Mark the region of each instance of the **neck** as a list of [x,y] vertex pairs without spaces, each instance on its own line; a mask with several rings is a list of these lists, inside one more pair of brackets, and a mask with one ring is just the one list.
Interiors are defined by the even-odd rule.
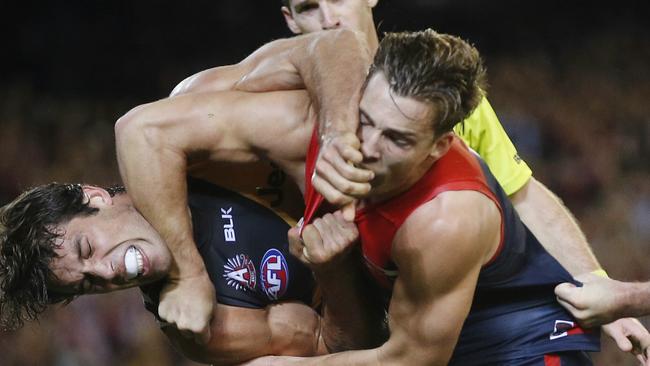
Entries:
[[378,37],[375,28],[374,22],[371,22],[369,26],[370,27],[372,27],[372,29],[367,29],[366,31],[367,39],[367,43],[371,52],[372,55],[374,56],[378,48],[378,43],[379,45]]

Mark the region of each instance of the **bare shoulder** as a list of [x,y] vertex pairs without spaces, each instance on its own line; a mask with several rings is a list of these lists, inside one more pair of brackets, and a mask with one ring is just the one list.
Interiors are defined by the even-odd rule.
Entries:
[[498,207],[487,196],[475,191],[450,191],[441,194],[432,200],[417,208],[407,219],[398,231],[393,244],[393,254],[396,259],[403,259],[429,262],[433,261],[447,263],[444,267],[453,270],[454,265],[464,266],[475,260],[483,264],[489,260],[498,247],[500,239],[501,216]]

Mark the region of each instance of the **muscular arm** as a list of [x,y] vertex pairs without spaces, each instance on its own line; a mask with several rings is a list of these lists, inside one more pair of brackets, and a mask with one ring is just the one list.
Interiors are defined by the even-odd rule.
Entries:
[[322,293],[323,303],[322,338],[329,351],[338,352],[346,350],[371,348],[380,345],[387,338],[385,322],[385,313],[382,305],[384,301],[380,293],[364,270],[358,243],[358,231],[355,224],[344,219],[342,212],[338,211],[333,214],[327,214],[305,227],[301,239],[298,228],[294,228],[289,231],[290,246],[292,254],[311,268]]
[[293,38],[274,41],[262,47],[238,64],[224,67],[218,67],[203,71],[186,79],[175,88],[171,95],[230,89],[258,92],[262,91],[304,88],[308,91],[318,114],[321,143],[321,152],[316,165],[318,175],[314,180],[314,187],[331,202],[342,205],[370,190],[371,171],[357,168],[352,165],[361,162],[362,156],[358,150],[360,145],[355,133],[358,123],[358,106],[362,88],[371,60],[371,53],[363,37],[359,33],[349,30],[341,29],[314,33]]
[[[159,312],[161,317],[185,330],[204,335],[213,309],[205,303],[206,294],[213,297],[213,289],[194,244],[187,201],[186,168],[188,162],[206,160],[237,162],[256,160],[263,156],[277,159],[289,169],[300,170],[292,165],[303,157],[310,126],[305,121],[308,108],[308,100],[304,91],[265,93],[222,92],[194,94],[165,99],[135,108],[119,120],[115,127],[117,156],[121,175],[136,207],[160,234],[170,249],[176,265],[169,274],[173,284],[162,291]],[[187,303],[191,297],[180,293],[174,282],[194,278],[184,284],[197,292],[192,303]],[[204,299],[203,306],[195,308],[202,303],[196,299]]]
[[489,259],[497,247],[500,230],[499,214],[496,207],[486,198],[475,192],[447,192],[416,210],[400,229],[395,239],[392,254],[400,273],[395,285],[390,307],[390,324],[391,332],[389,340],[379,348],[368,350],[343,352],[315,358],[293,359],[278,357],[259,361],[259,365],[275,364],[332,365],[446,365],[450,358],[464,321],[469,312],[476,283],[481,266]]
[[[514,146],[504,131],[488,101],[484,99],[470,116],[462,124],[455,127],[455,132],[464,139],[469,146],[479,153],[510,198],[521,219],[539,240],[544,248],[553,256],[575,277],[579,279],[581,275],[599,269],[600,265],[594,256],[586,239],[572,215],[556,196],[542,184],[532,177],[532,171],[518,155]],[[585,326],[589,326],[615,320],[612,303],[620,302],[620,297],[613,298],[616,291],[607,292],[607,298],[595,298],[591,295],[591,304],[578,310],[570,305],[570,301],[560,302]],[[614,339],[623,351],[636,351],[629,344],[628,339],[636,339],[637,344],[649,344],[650,334],[634,319],[626,318],[603,326],[604,332]],[[596,285],[584,287],[591,290],[572,289],[572,284],[563,284],[570,292],[605,295]]]
[[230,306],[221,304],[216,306],[212,324],[212,332],[213,336],[210,342],[204,345],[192,341],[182,336],[176,328],[162,326],[162,330],[174,345],[187,357],[195,361],[217,365],[230,365],[239,364],[251,359],[267,355],[312,356],[324,353],[324,345],[319,339],[320,318],[309,306],[298,303],[285,302],[271,305],[264,309],[254,309]]
[[556,196],[539,182],[533,178],[531,170],[519,156],[515,147],[507,135],[487,99],[483,99],[477,108],[460,124],[455,127],[454,131],[474,150],[481,156],[505,191],[509,195],[514,206],[521,219],[539,240],[546,250],[558,260],[574,276],[599,269],[600,267],[585,238],[571,214]]
[[559,261],[568,272],[574,276],[600,269],[600,265],[593,254],[588,243],[573,216],[557,197],[541,183],[532,177],[525,185],[511,196],[512,202],[523,223],[529,228],[548,252]]
[[218,67],[202,71],[185,79],[173,89],[171,96],[193,93],[216,91],[237,90],[253,92],[304,89],[308,90],[319,114],[321,131],[333,132],[343,130],[347,131],[349,126],[355,127],[358,119],[358,102],[371,59],[370,51],[361,34],[351,30],[341,29],[324,32],[319,32],[271,42],[261,47],[238,64]]

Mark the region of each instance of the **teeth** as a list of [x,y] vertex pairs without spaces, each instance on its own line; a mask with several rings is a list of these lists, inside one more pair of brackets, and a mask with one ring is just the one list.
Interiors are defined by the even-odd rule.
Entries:
[[136,247],[132,246],[127,249],[124,259],[127,280],[133,279],[142,274],[144,270],[144,266],[143,255]]
[[138,251],[136,248],[137,271],[138,270],[137,274],[140,275],[144,272],[144,265],[143,256],[139,249]]

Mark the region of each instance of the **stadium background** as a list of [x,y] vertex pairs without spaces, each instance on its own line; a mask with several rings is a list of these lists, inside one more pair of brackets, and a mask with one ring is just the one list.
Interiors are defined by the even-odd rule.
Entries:
[[[561,196],[578,218],[602,264],[615,279],[650,280],[650,247],[650,114],[648,99],[650,95],[648,2],[625,0],[617,2],[563,1],[381,0],[375,12],[380,31],[415,30],[427,27],[461,36],[476,44],[486,60],[490,82],[489,97],[502,122],[537,178]],[[116,119],[135,105],[165,97],[178,81],[193,73],[212,66],[237,62],[264,42],[289,35],[279,12],[279,1],[232,0],[179,2],[165,1],[73,1],[1,4],[3,47],[0,100],[0,206],[28,187],[52,181],[80,181],[107,184],[118,182],[112,128]],[[155,327],[152,317],[143,311],[137,290],[119,294],[82,298],[64,308],[48,312],[38,324],[32,324],[17,332],[0,334],[0,365],[191,365],[176,354]],[[616,352],[612,343],[604,340],[604,351],[595,358],[597,365],[634,365],[634,359]]]

